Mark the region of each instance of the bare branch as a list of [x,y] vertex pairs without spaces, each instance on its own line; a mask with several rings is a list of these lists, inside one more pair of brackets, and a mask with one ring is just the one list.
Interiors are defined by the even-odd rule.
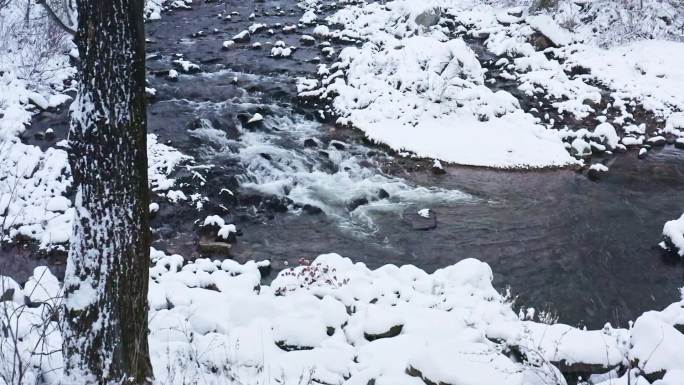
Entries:
[[43,6],[47,12],[49,16],[59,27],[72,36],[75,36],[76,32],[75,30],[64,23],[59,17],[52,9],[49,5],[46,0],[35,0],[36,4],[39,4]]

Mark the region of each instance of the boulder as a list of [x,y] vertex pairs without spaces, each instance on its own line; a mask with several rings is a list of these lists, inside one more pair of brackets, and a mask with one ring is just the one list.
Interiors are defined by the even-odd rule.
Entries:
[[198,246],[200,254],[207,254],[217,256],[230,256],[231,244],[223,242],[212,241],[205,239],[199,241]]
[[395,337],[399,335],[403,329],[403,325],[399,324],[399,325],[392,326],[390,329],[385,332],[376,334],[371,334],[364,332],[364,338],[369,341],[372,341],[383,338],[390,338]]
[[647,143],[653,146],[664,146],[667,142],[666,138],[662,136],[654,136],[656,137],[652,137],[647,140]]
[[320,208],[319,207],[308,204],[305,204],[302,208],[302,210],[308,214],[313,215],[323,214],[323,210]]
[[[423,210],[418,211],[413,207],[409,207],[403,214],[402,218],[404,222],[408,224],[413,230],[422,231],[426,231],[434,229],[437,227],[437,221],[435,212],[432,209],[426,212]],[[428,214],[426,215],[420,215],[422,214]]]
[[368,199],[364,197],[359,197],[361,198],[356,198],[349,202],[347,206],[349,211],[352,211],[359,207],[359,206],[366,205],[369,203]]
[[427,28],[432,26],[437,25],[441,17],[441,9],[437,8],[432,8],[427,10],[426,10],[416,16],[415,20],[416,24]]
[[545,35],[537,31],[536,31],[529,37],[529,42],[534,46],[537,51],[543,51],[549,48],[557,48],[553,41]]
[[380,188],[378,192],[378,199],[386,199],[390,197],[390,194],[385,190],[381,188]]

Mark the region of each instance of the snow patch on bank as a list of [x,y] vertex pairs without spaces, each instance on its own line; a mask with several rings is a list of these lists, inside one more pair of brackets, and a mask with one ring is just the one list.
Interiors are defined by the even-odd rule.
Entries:
[[[336,113],[361,130],[371,139],[388,145],[398,151],[408,151],[420,157],[430,157],[461,164],[507,168],[561,166],[578,163],[566,152],[559,136],[538,124],[532,116],[523,112],[517,100],[505,91],[492,92],[484,83],[484,71],[473,51],[460,39],[450,39],[437,29],[425,30],[419,23],[424,21],[426,12],[436,13],[434,7],[454,2],[415,3],[404,1],[395,1],[385,5],[371,4],[343,9],[330,18],[330,22],[345,25],[344,35],[354,35],[367,41],[361,48],[345,48],[340,55],[340,62],[334,65],[336,72],[324,79],[325,92],[320,96],[334,95],[333,107]],[[345,76],[335,76],[341,70]]]
[[338,94],[333,103],[336,110],[373,140],[386,144],[398,151],[410,151],[421,157],[431,157],[459,164],[501,167],[528,167],[561,166],[574,163],[558,136],[535,123],[534,118],[522,112],[516,99],[505,91],[493,92],[483,84],[483,71],[475,55],[462,40],[455,39],[443,43],[432,37],[418,36],[402,40],[397,46],[380,49],[369,43],[360,49],[348,48],[341,54],[342,64],[348,66],[346,83],[339,77],[327,90]]

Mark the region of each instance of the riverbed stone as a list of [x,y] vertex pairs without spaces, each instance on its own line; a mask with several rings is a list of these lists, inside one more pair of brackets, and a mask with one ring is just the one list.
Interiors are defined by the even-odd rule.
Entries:
[[206,240],[202,240],[198,243],[198,247],[201,254],[219,256],[229,256],[232,245],[228,243],[215,241]]
[[420,231],[426,231],[434,229],[437,227],[437,222],[436,213],[432,210],[428,211],[429,215],[426,217],[418,214],[418,210],[414,207],[410,207],[403,212],[403,218],[404,222],[408,224],[413,230]]

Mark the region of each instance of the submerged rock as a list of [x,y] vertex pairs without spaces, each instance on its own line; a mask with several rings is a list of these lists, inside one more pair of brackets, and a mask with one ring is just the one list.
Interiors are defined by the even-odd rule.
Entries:
[[200,240],[198,244],[199,251],[201,254],[205,254],[217,256],[229,256],[232,245],[228,243],[208,240]]
[[421,231],[425,231],[435,229],[437,225],[436,213],[432,210],[416,210],[415,207],[409,207],[403,214],[403,218],[404,222],[411,226],[413,230]]

